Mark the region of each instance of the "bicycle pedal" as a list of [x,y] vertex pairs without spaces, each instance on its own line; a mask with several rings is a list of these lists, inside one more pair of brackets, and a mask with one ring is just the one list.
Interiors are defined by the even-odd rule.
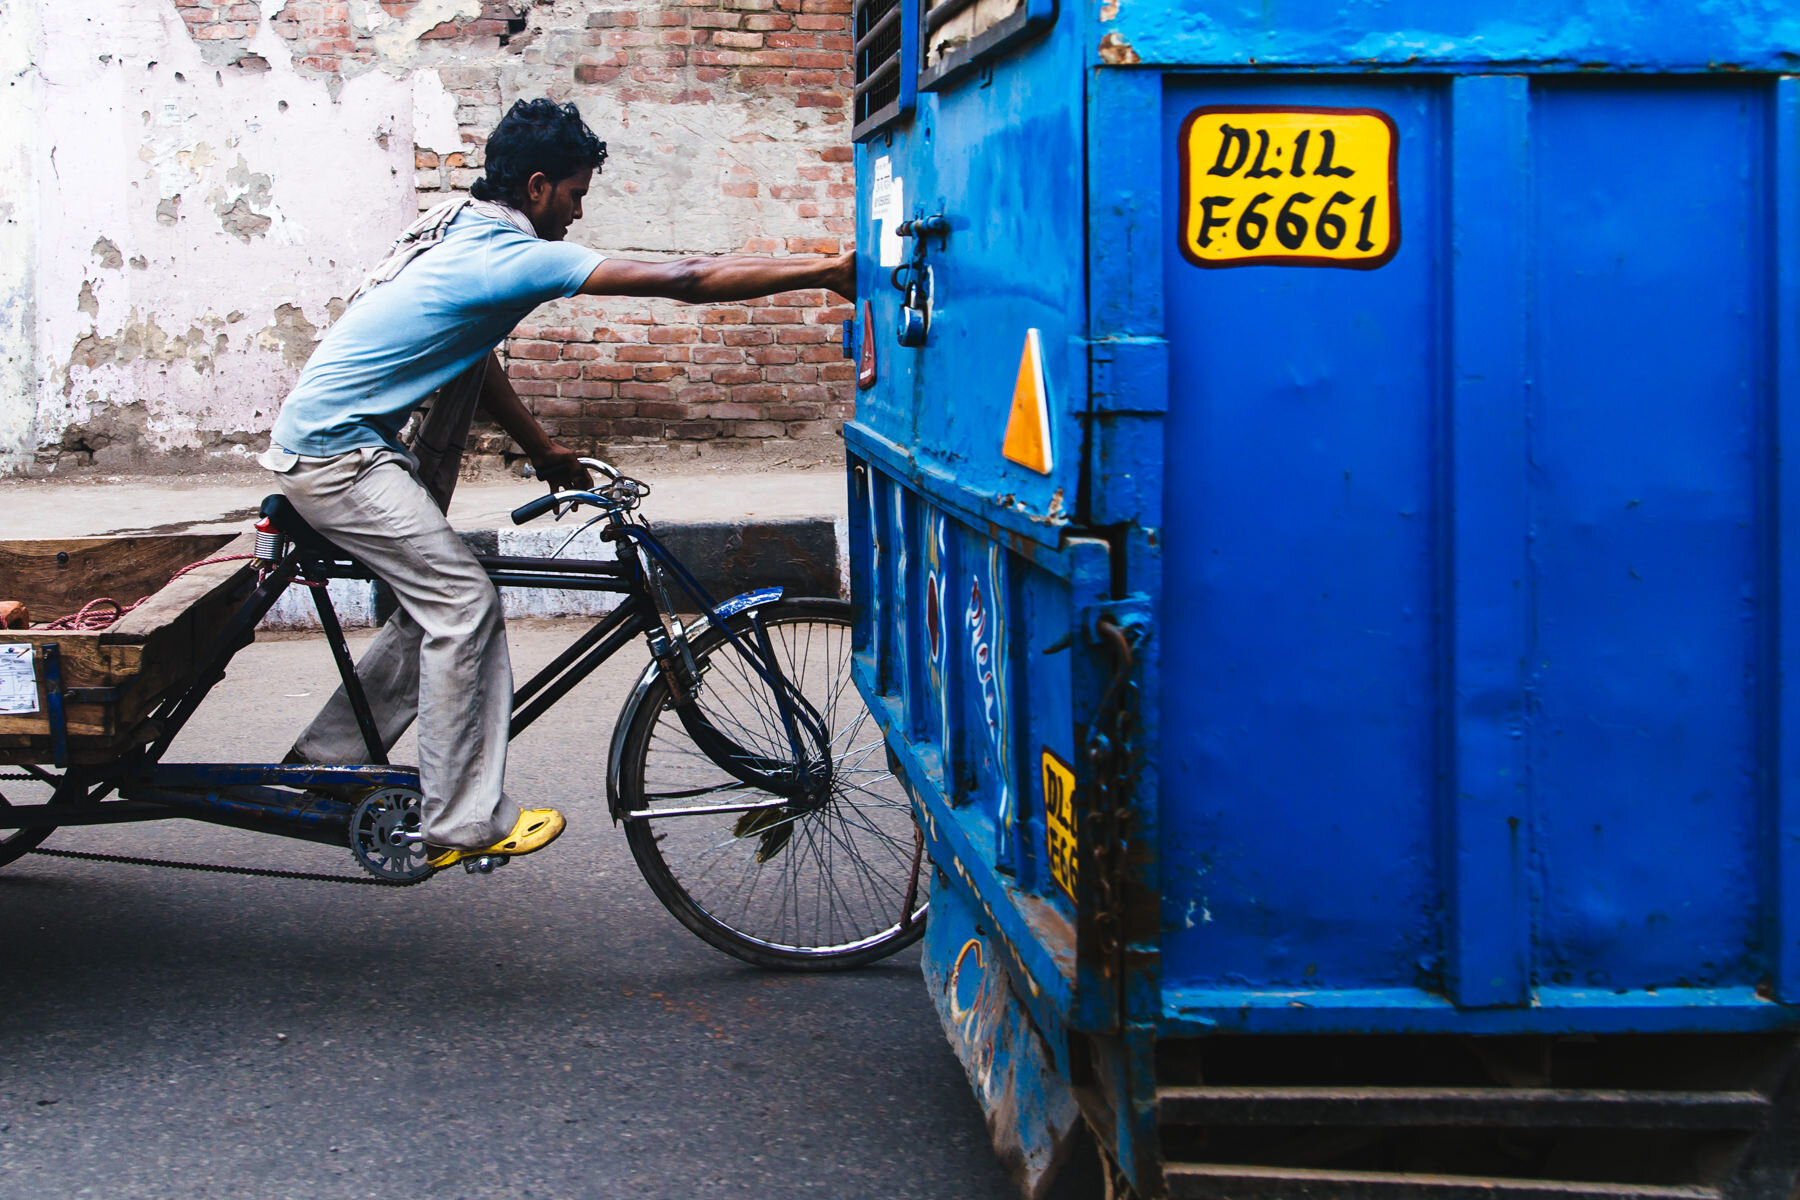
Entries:
[[467,874],[490,874],[497,868],[504,865],[510,861],[509,855],[483,855],[477,857],[463,860],[463,865]]

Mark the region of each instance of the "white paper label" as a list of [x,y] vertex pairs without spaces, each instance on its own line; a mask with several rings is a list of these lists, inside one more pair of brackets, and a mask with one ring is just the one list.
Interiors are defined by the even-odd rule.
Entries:
[[876,220],[881,220],[887,217],[890,211],[892,176],[891,158],[884,156],[875,159],[871,192],[871,217]]
[[904,219],[904,194],[903,179],[892,175],[891,158],[884,156],[876,159],[871,189],[871,215],[874,225],[879,266],[890,268],[900,265],[904,257],[904,240],[893,231]]
[[8,643],[0,645],[0,714],[18,715],[31,714],[38,712],[38,692],[31,643]]

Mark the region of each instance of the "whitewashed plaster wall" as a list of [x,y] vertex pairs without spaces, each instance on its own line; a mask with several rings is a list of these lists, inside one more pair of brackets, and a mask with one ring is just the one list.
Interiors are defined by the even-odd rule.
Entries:
[[[249,463],[316,340],[362,277],[419,209],[463,190],[479,172],[479,143],[517,97],[571,98],[614,151],[571,237],[611,254],[822,253],[850,234],[848,142],[839,73],[798,59],[848,58],[847,16],[824,16],[849,0],[781,0],[792,19],[762,0],[415,0],[408,9],[367,0],[0,0],[0,473],[84,468],[185,471]],[[533,394],[568,435],[603,441],[607,419],[636,417],[624,388],[698,394],[656,420],[673,424],[693,406],[726,436],[764,437],[829,423],[795,409],[786,391],[818,410],[821,379],[791,357],[693,360],[672,348],[669,364],[612,358],[616,343],[635,351],[649,323],[698,326],[701,317],[672,303],[560,301],[537,315],[542,328],[617,326],[566,357],[590,368],[555,395]],[[756,46],[793,21],[792,38],[842,42],[805,53]]]
[[[365,271],[414,213],[414,80],[377,70],[343,82],[334,100],[324,80],[296,75],[285,43],[263,22],[248,65],[209,66],[168,0],[34,0],[3,0],[9,97],[0,113],[0,164],[28,161],[30,186],[5,169],[0,250],[0,453],[17,466],[76,432],[96,465],[142,465],[146,450],[173,465],[252,456],[316,339]],[[32,362],[29,403],[19,399],[21,362]]]
[[35,448],[35,371],[33,351],[36,186],[33,167],[38,78],[32,66],[38,43],[35,6],[30,0],[0,0],[0,474],[29,462]]

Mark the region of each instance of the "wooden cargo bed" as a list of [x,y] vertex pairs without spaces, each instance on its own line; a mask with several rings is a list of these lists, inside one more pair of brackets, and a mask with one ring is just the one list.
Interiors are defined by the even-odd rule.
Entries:
[[254,583],[253,565],[246,559],[209,564],[170,580],[182,568],[205,559],[252,552],[252,533],[115,537],[32,541],[0,541],[0,600],[26,603],[32,623],[41,623],[72,613],[94,599],[107,596],[123,605],[150,598],[107,629],[95,631],[0,629],[0,645],[29,643],[38,683],[38,711],[27,715],[0,714],[0,763],[51,763],[53,749],[42,647],[54,643],[60,660],[62,690],[107,689],[98,693],[77,691],[65,705],[68,757],[74,763],[103,763],[155,731],[138,728],[157,703],[187,686],[217,647],[222,629]]

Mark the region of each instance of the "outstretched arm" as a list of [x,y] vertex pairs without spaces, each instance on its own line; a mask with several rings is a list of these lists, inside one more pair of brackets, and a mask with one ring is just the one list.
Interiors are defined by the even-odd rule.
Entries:
[[552,441],[518,396],[496,355],[490,354],[479,397],[481,407],[526,453],[539,477],[556,488],[591,489],[591,475],[580,465],[577,453]]
[[853,251],[835,257],[782,259],[746,256],[697,257],[659,263],[609,258],[596,267],[581,289],[581,294],[662,297],[693,303],[741,301],[791,290],[825,288],[849,299],[855,298],[855,256]]

